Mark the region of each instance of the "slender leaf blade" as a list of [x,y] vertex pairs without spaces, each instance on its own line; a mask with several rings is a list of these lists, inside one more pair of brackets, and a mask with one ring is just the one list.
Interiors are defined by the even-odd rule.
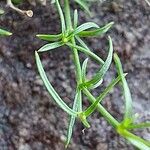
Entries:
[[[67,138],[65,147],[67,148],[70,142],[72,136],[73,130],[74,125],[76,117],[75,116],[71,116],[70,119],[67,133]],[[79,107],[80,100],[81,96],[81,91],[78,91],[75,96],[73,107],[73,108],[74,111],[78,111]]]
[[78,24],[78,13],[77,9],[75,9],[74,14],[74,24],[73,22],[74,26],[74,29],[77,28]]
[[88,58],[86,58],[83,63],[82,66],[82,82],[85,82],[86,80],[86,72],[87,68]]
[[87,117],[93,113],[97,107],[99,103],[103,100],[112,89],[121,79],[121,76],[116,77],[118,78],[112,80],[112,81],[105,89],[96,99],[96,101],[87,108],[84,113],[86,116]]
[[9,36],[13,34],[5,30],[1,29],[0,30],[0,36]]
[[81,46],[90,51],[90,50],[83,40],[77,35],[75,37],[77,40],[81,45]]
[[74,35],[76,35],[81,32],[88,29],[93,28],[99,28],[99,27],[96,23],[90,22],[86,22],[88,23],[83,23],[83,24],[79,26],[75,29],[74,30],[72,33]]
[[140,149],[141,150],[150,150],[150,147],[145,144],[142,142],[133,138],[129,137],[127,139],[136,147]]
[[85,86],[89,88],[96,84],[101,80],[102,80],[102,79],[106,73],[110,66],[112,61],[113,53],[113,46],[111,38],[109,36],[109,52],[107,58],[102,67],[90,81],[86,81],[88,82],[82,84],[81,86]]
[[64,45],[62,42],[55,42],[53,43],[47,44],[42,47],[37,51],[39,52],[43,52],[55,49],[56,48],[60,47]]
[[62,38],[62,34],[53,35],[41,34],[37,34],[36,36],[41,39],[47,41],[57,41],[61,39]]
[[51,96],[52,96],[55,101],[60,107],[61,108],[66,112],[71,115],[74,116],[78,115],[77,114],[76,112],[67,106],[57,93],[50,83],[47,77],[43,67],[39,56],[37,52],[35,52],[35,55],[37,67],[40,75],[46,88]]
[[144,128],[150,128],[150,122],[143,122],[145,123],[132,124],[127,127],[127,129],[131,130],[132,129],[137,129],[141,128],[139,129]]
[[125,110],[124,121],[122,122],[126,122],[126,120],[131,120],[133,119],[132,108],[132,100],[130,91],[126,80],[124,76],[123,75],[123,70],[121,62],[117,54],[115,52],[114,57],[114,59],[117,69],[118,74],[121,76],[122,83],[123,89],[125,100]]
[[87,55],[88,55],[101,64],[104,64],[104,61],[99,57],[91,51],[90,52],[88,48],[88,51],[87,49],[80,46],[71,44],[72,43],[69,43],[65,44],[72,48],[75,48],[84,53]]
[[96,29],[88,31],[83,31],[79,33],[78,32],[78,36],[83,37],[90,37],[99,36],[105,33],[111,28],[114,23],[115,22],[111,22],[107,24],[103,27]]
[[66,26],[63,12],[59,2],[59,0],[55,0],[55,1],[58,11],[61,21],[62,33],[65,33],[66,29]]
[[90,16],[90,11],[86,3],[87,2],[85,2],[82,0],[75,0],[75,2],[79,4]]

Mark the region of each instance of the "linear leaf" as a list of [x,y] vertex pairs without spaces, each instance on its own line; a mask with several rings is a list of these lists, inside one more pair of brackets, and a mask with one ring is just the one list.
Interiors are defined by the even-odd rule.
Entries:
[[82,66],[82,82],[85,82],[86,80],[86,70],[87,68],[88,58],[86,58],[83,63]]
[[107,24],[103,27],[96,29],[87,31],[83,31],[79,33],[78,32],[78,36],[83,37],[88,37],[91,36],[89,37],[93,36],[91,37],[98,36],[99,36],[105,33],[111,28],[114,23],[115,22],[111,22]]
[[90,13],[90,11],[86,3],[87,2],[85,2],[82,0],[75,0],[75,2],[79,4],[89,15]]
[[117,54],[115,52],[114,57],[114,59],[117,69],[118,74],[121,76],[122,84],[124,93],[125,101],[125,110],[124,121],[122,122],[126,122],[126,120],[131,120],[133,119],[132,108],[132,100],[130,91],[126,80],[124,76],[123,75],[123,71],[121,62]]
[[127,138],[133,145],[141,150],[150,150],[150,146],[148,146],[142,142],[133,138],[129,137],[130,138]]
[[56,48],[60,47],[64,45],[62,42],[55,42],[53,43],[47,44],[42,47],[37,51],[39,52],[43,52],[55,49]]
[[66,112],[71,115],[76,116],[77,114],[77,113],[66,105],[57,93],[50,83],[43,68],[40,58],[37,52],[35,52],[36,64],[37,64],[38,70],[45,86],[47,89],[49,93],[53,98],[58,105]]
[[9,36],[13,34],[5,30],[1,29],[0,30],[0,36]]
[[71,44],[72,43],[69,43],[65,44],[72,48],[75,48],[84,53],[87,55],[88,55],[101,64],[104,64],[104,61],[99,57],[91,51],[87,50],[87,49],[80,46]]
[[101,79],[102,81],[102,79],[106,73],[110,66],[112,61],[113,51],[113,47],[111,38],[109,36],[109,52],[107,58],[102,67],[91,80],[86,82],[86,83],[81,84],[81,86],[85,86],[89,88],[94,85],[97,84]]
[[[70,119],[67,133],[67,138],[65,147],[67,148],[70,142],[72,135],[74,125],[76,117],[75,116],[71,116]],[[74,112],[75,111],[78,111],[80,100],[81,96],[80,98],[81,92],[82,91],[78,91],[75,96],[73,107]]]
[[99,28],[99,27],[96,23],[90,22],[86,22],[88,23],[83,23],[83,24],[79,26],[75,29],[74,30],[71,35],[76,35],[81,32],[88,29],[93,28]]
[[78,22],[78,13],[77,9],[75,9],[74,14],[74,24],[73,22],[74,26],[74,29],[77,28]]
[[148,141],[140,137],[135,135],[123,128],[122,129],[122,124],[121,126],[119,125],[117,130],[120,135],[121,135],[133,144],[133,145],[141,150],[150,150],[150,141]]
[[103,80],[103,77],[100,81],[99,79],[99,82],[98,82],[94,85],[91,86],[90,89],[94,89],[98,87],[102,84]]
[[84,111],[85,116],[87,117],[93,113],[97,107],[99,103],[103,100],[112,89],[121,79],[121,76],[118,76],[116,79],[112,80],[112,81],[105,89],[96,99],[96,101]]
[[53,35],[41,34],[37,34],[36,36],[41,39],[43,40],[50,41],[56,41],[61,39],[62,38],[62,34]]
[[58,12],[60,16],[61,21],[62,33],[64,34],[66,30],[66,26],[63,12],[60,5],[59,0],[55,0],[58,11]]
[[132,129],[145,128],[150,128],[150,122],[144,122],[146,123],[133,124],[130,125],[126,128],[130,130]]
[[75,37],[77,40],[81,45],[81,46],[90,51],[90,50],[83,40],[77,35]]

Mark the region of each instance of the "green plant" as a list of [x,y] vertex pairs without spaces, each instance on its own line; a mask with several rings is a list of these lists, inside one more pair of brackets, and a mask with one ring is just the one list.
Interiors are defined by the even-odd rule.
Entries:
[[[117,132],[119,134],[125,138],[135,146],[140,149],[145,150],[150,150],[150,142],[139,137],[131,132],[131,131],[135,129],[140,128],[150,127],[150,122],[142,123],[138,123],[140,124],[135,123],[136,118],[132,110],[132,100],[129,88],[125,77],[128,75],[124,73],[122,67],[120,60],[117,54],[113,54],[113,46],[112,42],[111,37],[108,37],[109,45],[109,52],[107,57],[105,61],[103,60],[88,48],[88,47],[81,38],[88,37],[96,37],[101,35],[105,33],[110,29],[113,24],[113,21],[104,26],[100,27],[96,24],[92,22],[88,22],[78,26],[78,13],[76,9],[73,15],[74,17],[72,22],[72,16],[70,11],[69,0],[64,0],[64,14],[59,1],[60,0],[55,0],[56,7],[58,11],[60,17],[61,25],[61,33],[52,35],[39,34],[36,36],[42,39],[47,41],[51,43],[45,45],[35,52],[35,56],[38,70],[43,81],[49,93],[53,98],[58,106],[59,106],[66,112],[70,115],[70,118],[66,143],[66,148],[70,141],[72,136],[73,128],[76,118],[77,118],[82,122],[85,127],[89,128],[90,126],[87,119],[96,109],[108,122]],[[63,46],[68,46],[71,50],[74,60],[75,69],[77,86],[76,87],[76,92],[74,100],[73,107],[71,108],[67,105],[64,102],[52,86],[47,77],[43,67],[39,55],[39,53],[50,51]],[[120,82],[123,90],[125,102],[125,112],[123,120],[121,121],[116,120],[100,103],[107,95],[115,85]],[[90,89],[91,90],[101,85],[103,79],[111,64],[113,58],[117,69],[118,77],[113,79],[111,82],[99,96],[95,98],[91,93]],[[99,71],[89,80],[86,76],[88,59],[85,59],[81,67],[81,64],[79,56],[79,52],[81,52],[92,58],[94,60],[100,65]],[[83,93],[87,98],[90,103],[91,101],[91,105],[84,110],[82,106],[82,97]],[[87,7],[77,3],[87,10]],[[79,2],[78,0],[75,1]]]
[[0,30],[0,36],[9,36],[13,34],[5,30],[1,29]]

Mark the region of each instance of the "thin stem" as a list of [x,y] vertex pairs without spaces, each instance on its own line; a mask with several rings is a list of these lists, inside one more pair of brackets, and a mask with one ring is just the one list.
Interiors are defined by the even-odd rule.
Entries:
[[33,15],[33,11],[31,10],[22,10],[14,6],[11,0],[7,0],[7,6],[8,6],[19,13],[25,15],[29,16],[27,17],[32,17]]
[[[75,68],[76,72],[77,88],[82,82],[82,78],[81,67],[79,58],[78,51],[76,48],[73,48],[73,53]],[[72,23],[71,19],[70,8],[68,0],[65,0],[65,15],[67,27],[68,31],[71,31],[72,29]],[[79,104],[78,110],[79,112],[82,111],[82,93],[80,93]],[[76,38],[72,37],[71,42],[75,47],[76,44],[75,39]]]

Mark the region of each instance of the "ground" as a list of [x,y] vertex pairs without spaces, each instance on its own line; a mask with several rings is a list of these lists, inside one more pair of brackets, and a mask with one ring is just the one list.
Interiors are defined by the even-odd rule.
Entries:
[[[34,36],[38,33],[55,33],[60,30],[58,16],[53,5],[47,4],[47,6],[39,6],[34,7],[25,2],[19,7],[31,9],[35,12],[33,18],[24,17],[9,9],[5,8],[6,11],[4,15],[0,17],[0,26],[12,32],[13,36],[0,39],[0,150],[63,150],[67,127],[68,115],[59,108],[55,104],[45,89],[37,71],[34,55],[34,51],[38,49],[45,43]],[[91,18],[83,13],[83,11],[79,11],[80,15],[80,22],[91,20],[102,26],[110,21],[114,21],[115,23],[111,31],[105,36],[98,39],[87,39],[88,45],[99,55],[106,59],[108,45],[107,40],[107,35],[112,37],[114,45],[114,50],[118,52],[124,67],[125,72],[128,72],[127,78],[131,91],[134,102],[134,112],[140,114],[139,121],[150,120],[150,69],[150,29],[149,31],[150,23],[150,7],[142,0],[134,0],[130,1],[118,0],[106,0],[95,3],[91,6],[92,16]],[[105,120],[98,113],[94,113],[89,119],[92,128],[85,130],[84,135],[82,131],[83,127],[80,122],[77,122],[75,127],[72,141],[68,149],[73,150],[131,150],[135,149],[122,138],[118,136]],[[74,68],[71,58],[71,52],[65,48],[55,51],[42,54],[42,59],[49,79],[63,99],[68,103],[73,99],[75,83]],[[121,120],[123,113],[123,104],[121,88],[118,85],[104,101],[103,104],[118,120]],[[104,80],[103,87],[108,84],[116,73],[113,63]],[[99,67],[90,60],[89,67],[89,77]],[[141,130],[136,133],[143,137],[150,140],[149,130]],[[98,94],[103,88],[99,88],[93,94]],[[3,1],[0,4],[1,7],[6,7]],[[87,105],[86,98],[84,104]]]

